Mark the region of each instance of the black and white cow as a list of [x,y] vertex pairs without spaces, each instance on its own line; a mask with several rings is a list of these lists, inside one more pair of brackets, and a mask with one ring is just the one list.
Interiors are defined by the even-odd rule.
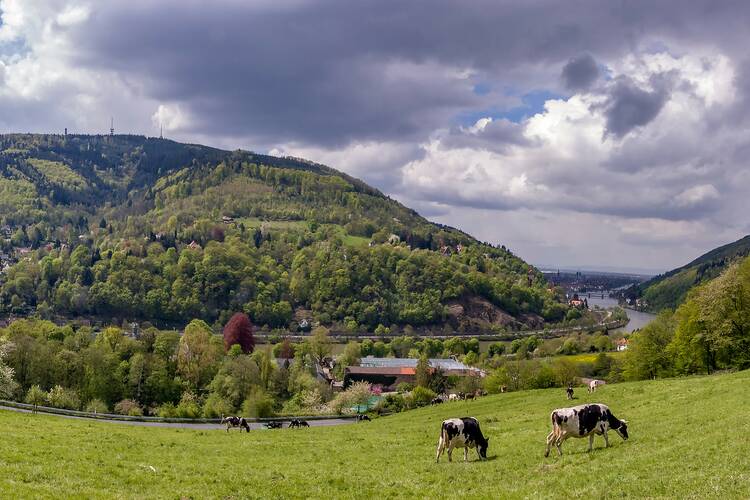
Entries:
[[307,421],[300,419],[296,419],[296,418],[291,420],[289,424],[289,428],[296,428],[309,427],[309,423]]
[[248,432],[250,432],[250,427],[245,418],[244,417],[231,416],[227,417],[222,417],[221,423],[226,425],[226,429],[228,433],[231,428],[239,428],[240,432],[241,432],[243,428]]
[[462,418],[454,418],[443,421],[437,451],[436,462],[438,462],[443,451],[447,448],[448,461],[452,461],[452,452],[455,447],[464,447],[464,461],[468,461],[468,448],[476,448],[480,460],[486,460],[489,438],[484,437],[480,429],[479,423],[475,417],[464,417]]
[[552,429],[547,438],[545,457],[549,456],[550,449],[553,444],[557,448],[559,455],[562,455],[561,445],[569,436],[578,438],[589,437],[589,452],[593,447],[594,434],[603,435],[607,448],[609,445],[607,432],[611,429],[616,431],[624,440],[628,439],[627,421],[617,419],[606,405],[597,403],[592,403],[569,408],[556,409],[551,413]]

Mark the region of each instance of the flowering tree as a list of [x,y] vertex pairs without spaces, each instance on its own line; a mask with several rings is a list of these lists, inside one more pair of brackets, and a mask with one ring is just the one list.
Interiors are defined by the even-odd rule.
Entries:
[[5,365],[4,360],[13,345],[7,342],[0,341],[0,397],[5,398],[9,398],[14,392],[17,386],[17,385],[14,379],[14,371],[10,366]]

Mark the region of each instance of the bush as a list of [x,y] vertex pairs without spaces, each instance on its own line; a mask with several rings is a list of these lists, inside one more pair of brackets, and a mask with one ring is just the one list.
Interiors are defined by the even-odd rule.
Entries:
[[184,392],[180,401],[176,408],[176,416],[180,418],[199,418],[201,414],[201,408],[195,395],[189,391]]
[[436,393],[429,389],[422,387],[416,387],[411,393],[411,398],[412,402],[416,407],[428,405],[436,397]]
[[366,382],[355,382],[343,392],[338,394],[335,399],[331,402],[331,408],[335,413],[340,414],[352,407],[356,405],[361,405],[368,404],[371,396],[372,396],[371,385]]
[[274,416],[274,410],[275,402],[273,398],[263,391],[259,389],[252,392],[244,402],[242,408],[243,415],[254,418],[266,418]]
[[375,410],[378,413],[393,413],[400,412],[404,410],[406,406],[405,397],[401,394],[389,394],[386,396],[377,403]]
[[[231,402],[217,394],[211,394],[206,400],[202,409],[202,416],[205,418],[215,418],[234,414],[235,409]],[[236,344],[232,346],[232,350],[237,345]]]
[[504,355],[506,348],[505,344],[498,342],[490,344],[488,349],[488,353],[490,357]]
[[177,408],[173,403],[169,402],[163,404],[156,409],[156,415],[162,418],[177,418]]
[[396,388],[398,393],[402,393],[401,394],[410,392],[413,390],[414,386],[413,384],[406,382],[402,382],[398,384]]
[[67,388],[57,385],[48,392],[47,399],[51,407],[57,408],[75,410],[79,410],[81,406],[80,398],[75,390]]
[[32,405],[37,406],[44,405],[46,401],[47,393],[41,389],[40,385],[33,385],[28,391],[26,395],[25,402]]
[[130,399],[125,399],[115,404],[114,409],[115,413],[122,415],[135,416],[143,416],[143,410],[139,404],[135,401]]
[[99,399],[94,399],[89,401],[85,407],[85,411],[91,413],[108,413],[109,409],[106,403]]

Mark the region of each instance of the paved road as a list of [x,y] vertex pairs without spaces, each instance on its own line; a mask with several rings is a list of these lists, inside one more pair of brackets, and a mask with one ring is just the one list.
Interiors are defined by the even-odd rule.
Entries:
[[[37,412],[38,414],[63,418],[115,424],[149,427],[181,428],[185,429],[206,430],[225,430],[226,426],[220,424],[200,423],[186,423],[152,422],[125,421],[117,420],[95,419],[84,417]],[[331,419],[313,420],[308,420],[309,426],[331,426],[349,424],[356,422],[354,419],[350,419],[330,418]],[[29,410],[9,407],[0,405],[0,410],[11,411],[22,413],[33,413]],[[252,422],[249,424],[252,430],[267,430],[264,424]]]

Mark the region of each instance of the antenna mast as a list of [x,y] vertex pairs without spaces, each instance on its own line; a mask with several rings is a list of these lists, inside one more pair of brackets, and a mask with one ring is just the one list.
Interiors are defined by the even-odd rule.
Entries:
[[114,136],[114,126],[113,117],[111,117],[111,121],[110,136]]

